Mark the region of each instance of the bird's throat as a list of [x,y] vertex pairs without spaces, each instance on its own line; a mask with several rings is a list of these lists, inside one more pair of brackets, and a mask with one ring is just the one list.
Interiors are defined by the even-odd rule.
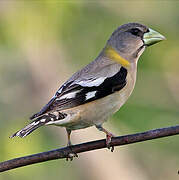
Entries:
[[130,62],[122,57],[120,55],[115,49],[110,46],[108,46],[107,48],[106,46],[105,53],[106,56],[114,61],[116,61],[116,62],[121,64],[121,65],[125,67],[129,67],[130,66]]

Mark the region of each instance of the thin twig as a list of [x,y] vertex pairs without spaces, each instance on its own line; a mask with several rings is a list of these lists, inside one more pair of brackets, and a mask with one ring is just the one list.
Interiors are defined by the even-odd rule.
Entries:
[[[31,155],[17,158],[3,162],[0,163],[0,172],[2,172],[16,168],[46,161],[57,159],[67,158],[69,153],[71,153],[71,149],[74,153],[78,153],[85,152],[97,149],[106,148],[105,138],[104,140],[99,140],[85,143],[76,145],[73,145],[71,148],[67,147],[62,148],[49,151]],[[133,134],[129,135],[121,136],[113,138],[112,139],[111,145],[114,146],[118,146],[139,142],[154,139],[164,137],[171,136],[179,134],[179,125],[175,126],[164,128],[152,130],[140,133]]]

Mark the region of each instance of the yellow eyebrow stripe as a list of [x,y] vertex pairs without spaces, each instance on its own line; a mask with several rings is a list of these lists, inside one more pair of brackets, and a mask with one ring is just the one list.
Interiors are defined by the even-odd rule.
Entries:
[[105,51],[106,56],[111,59],[117,62],[118,64],[119,62],[122,66],[127,67],[130,65],[130,62],[122,57],[120,55],[116,50],[111,47],[107,47]]

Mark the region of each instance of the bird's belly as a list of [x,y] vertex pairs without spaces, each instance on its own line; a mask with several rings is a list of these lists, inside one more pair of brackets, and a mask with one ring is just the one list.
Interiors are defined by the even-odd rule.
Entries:
[[72,130],[84,128],[95,125],[100,125],[104,123],[110,116],[120,109],[120,108],[126,101],[130,95],[134,87],[134,83],[131,83],[131,81],[130,77],[127,77],[128,80],[126,85],[123,89],[105,97],[98,100],[87,103],[73,108],[62,111],[62,112],[67,114],[67,117],[63,120],[59,120],[57,124],[55,125],[63,126],[68,128]]

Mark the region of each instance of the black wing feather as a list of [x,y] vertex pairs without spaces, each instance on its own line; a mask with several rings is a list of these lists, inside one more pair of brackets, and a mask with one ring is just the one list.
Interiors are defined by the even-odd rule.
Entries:
[[[78,84],[76,84],[70,85],[74,82],[70,82],[62,86],[61,92],[59,94],[57,90],[56,96],[50,100],[48,104],[38,113],[32,116],[31,119],[32,119],[41,115],[47,112],[52,110],[57,109],[58,111],[74,107],[93,101],[104,97],[122,89],[126,84],[127,83],[126,79],[127,75],[127,69],[126,69],[123,67],[121,67],[119,71],[113,76],[105,79],[103,83],[102,83],[98,86],[88,87],[84,87]],[[76,93],[74,98],[69,98],[59,99],[59,97],[61,97],[66,94],[77,91],[77,90],[81,90],[80,91]],[[96,91],[95,96],[91,98],[87,99],[86,98],[87,93],[91,92],[95,91]]]

